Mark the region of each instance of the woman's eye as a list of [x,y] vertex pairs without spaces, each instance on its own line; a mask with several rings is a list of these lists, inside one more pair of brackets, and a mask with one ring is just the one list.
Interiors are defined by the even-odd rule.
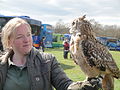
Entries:
[[29,36],[31,36],[31,34],[26,35]]
[[22,36],[17,36],[16,39],[18,39],[22,38]]
[[16,36],[16,40],[17,39],[23,38],[23,35],[20,35]]

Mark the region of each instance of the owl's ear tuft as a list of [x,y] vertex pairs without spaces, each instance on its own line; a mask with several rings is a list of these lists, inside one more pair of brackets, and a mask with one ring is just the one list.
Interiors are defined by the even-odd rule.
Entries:
[[83,15],[83,16],[78,19],[80,20],[84,20],[86,17],[86,15]]

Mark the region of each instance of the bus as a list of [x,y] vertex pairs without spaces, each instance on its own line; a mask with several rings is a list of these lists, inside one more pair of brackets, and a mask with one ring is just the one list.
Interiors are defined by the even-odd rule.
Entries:
[[111,50],[120,51],[120,40],[116,38],[110,37],[97,37],[97,38],[103,45],[107,46],[109,50]]
[[0,15],[0,33],[2,28],[10,19],[11,19],[16,17],[24,19],[29,23],[32,29],[32,34],[33,34],[40,29],[41,23],[42,22],[34,19],[32,19],[28,16],[8,16]]
[[52,48],[52,43],[53,33],[53,29],[52,25],[48,24],[42,24],[41,27],[41,37],[39,38],[45,37],[44,44],[46,48]]
[[2,31],[2,27],[11,19],[16,17],[21,18],[25,20],[30,24],[32,31],[32,35],[34,36],[36,34],[40,36],[41,36],[40,33],[41,35],[40,28],[42,24],[42,22],[38,20],[33,19],[28,16],[8,16],[0,15],[0,33]]
[[53,39],[52,44],[53,48],[56,47],[62,47],[63,45],[64,35],[63,34],[53,33]]

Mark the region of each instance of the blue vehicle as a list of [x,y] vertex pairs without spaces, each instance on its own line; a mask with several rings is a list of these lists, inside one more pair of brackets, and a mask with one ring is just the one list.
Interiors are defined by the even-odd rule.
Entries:
[[67,38],[70,42],[71,36],[71,34],[64,34],[64,38]]
[[41,27],[41,37],[39,38],[45,37],[44,43],[45,47],[50,48],[52,48],[52,43],[53,33],[53,29],[52,25],[48,24],[42,24]]
[[120,40],[116,39],[118,38],[106,37],[97,37],[97,38],[103,45],[107,46],[109,50],[111,50],[120,51]]
[[107,42],[108,38],[106,37],[96,37],[103,45],[107,46]]
[[11,19],[16,17],[24,19],[29,23],[32,29],[32,34],[34,34],[39,31],[39,30],[41,26],[41,21],[36,20],[31,18],[28,16],[8,16],[0,15],[0,31],[4,25]]
[[118,39],[114,38],[112,39],[108,39],[108,44],[107,45],[110,50],[120,51],[120,43]]

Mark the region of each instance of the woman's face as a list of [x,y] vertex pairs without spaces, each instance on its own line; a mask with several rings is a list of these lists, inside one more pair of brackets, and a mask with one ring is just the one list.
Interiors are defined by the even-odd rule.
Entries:
[[32,48],[32,35],[30,29],[26,24],[24,24],[20,25],[20,26],[16,28],[16,31],[14,35],[12,36],[11,36],[10,40],[10,44],[15,54],[16,53],[23,54],[27,54],[29,51],[30,53],[30,51]]

